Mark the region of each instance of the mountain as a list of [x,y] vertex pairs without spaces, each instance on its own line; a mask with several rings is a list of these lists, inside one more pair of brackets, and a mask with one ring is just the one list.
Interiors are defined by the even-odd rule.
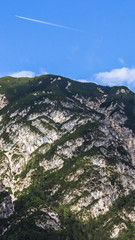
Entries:
[[135,94],[126,87],[110,87],[100,86],[93,83],[81,83],[60,76],[48,75],[31,78],[18,78],[8,77],[0,78],[0,236],[2,240],[97,240],[102,240],[113,239],[122,240],[135,239]]

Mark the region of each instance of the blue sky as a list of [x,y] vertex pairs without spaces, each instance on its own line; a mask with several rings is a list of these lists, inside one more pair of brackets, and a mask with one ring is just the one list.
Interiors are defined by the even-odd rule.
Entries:
[[[38,75],[46,73],[61,75],[77,80],[84,81],[92,81],[106,85],[126,85],[135,92],[135,4],[135,0],[80,0],[33,0],[7,0],[1,1],[0,30],[0,76],[10,75],[17,76],[16,72],[20,76],[28,75],[29,76]],[[81,30],[75,31],[35,22],[15,17],[16,15],[48,22]]]

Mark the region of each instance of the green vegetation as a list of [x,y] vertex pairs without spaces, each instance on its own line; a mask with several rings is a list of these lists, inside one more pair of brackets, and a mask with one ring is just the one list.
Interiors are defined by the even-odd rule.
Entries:
[[[40,218],[41,213],[40,209],[34,212],[29,216],[16,223],[17,217],[21,218],[21,215],[18,216],[14,214],[10,217],[10,221],[11,227],[2,238],[2,240],[7,240],[14,239],[19,240],[26,239],[30,240],[35,239],[43,240],[41,239],[58,240],[63,240],[67,239],[74,240],[111,240],[110,235],[113,229],[113,226],[123,223],[128,227],[128,229],[122,230],[119,237],[114,240],[124,240],[129,239],[134,240],[135,232],[135,225],[131,221],[127,219],[123,220],[119,214],[123,208],[127,210],[129,206],[135,204],[135,192],[131,192],[127,197],[121,197],[116,200],[113,205],[107,213],[103,215],[101,215],[97,218],[92,218],[90,217],[88,221],[82,221],[78,218],[70,211],[69,207],[61,204],[57,210],[61,223],[61,227],[59,231],[50,230],[46,229],[44,230],[35,226],[35,220]],[[4,224],[4,220],[2,224],[0,220],[1,226],[5,225]],[[44,214],[44,221],[46,217]],[[130,209],[131,211],[131,206]]]
[[4,199],[5,197],[9,195],[10,194],[6,191],[2,191],[1,193],[0,191],[0,204]]
[[0,151],[0,164],[5,158],[5,152],[4,151]]

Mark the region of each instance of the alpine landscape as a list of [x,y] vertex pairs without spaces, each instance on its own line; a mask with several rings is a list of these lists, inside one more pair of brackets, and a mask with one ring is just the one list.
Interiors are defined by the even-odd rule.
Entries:
[[135,239],[135,94],[125,86],[118,86],[111,87],[98,85],[94,83],[83,83],[59,76],[47,74],[32,78],[22,78],[6,77],[0,78],[0,240],[99,240],[106,240],[110,239],[121,240]]

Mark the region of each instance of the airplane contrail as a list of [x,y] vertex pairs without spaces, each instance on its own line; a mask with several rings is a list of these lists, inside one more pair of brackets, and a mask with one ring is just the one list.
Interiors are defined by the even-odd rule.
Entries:
[[65,26],[52,23],[44,21],[33,19],[29,18],[16,15],[15,14],[16,17],[22,19],[35,22],[49,25],[56,27],[65,29],[75,31],[82,32],[82,31],[78,29],[72,28]]

